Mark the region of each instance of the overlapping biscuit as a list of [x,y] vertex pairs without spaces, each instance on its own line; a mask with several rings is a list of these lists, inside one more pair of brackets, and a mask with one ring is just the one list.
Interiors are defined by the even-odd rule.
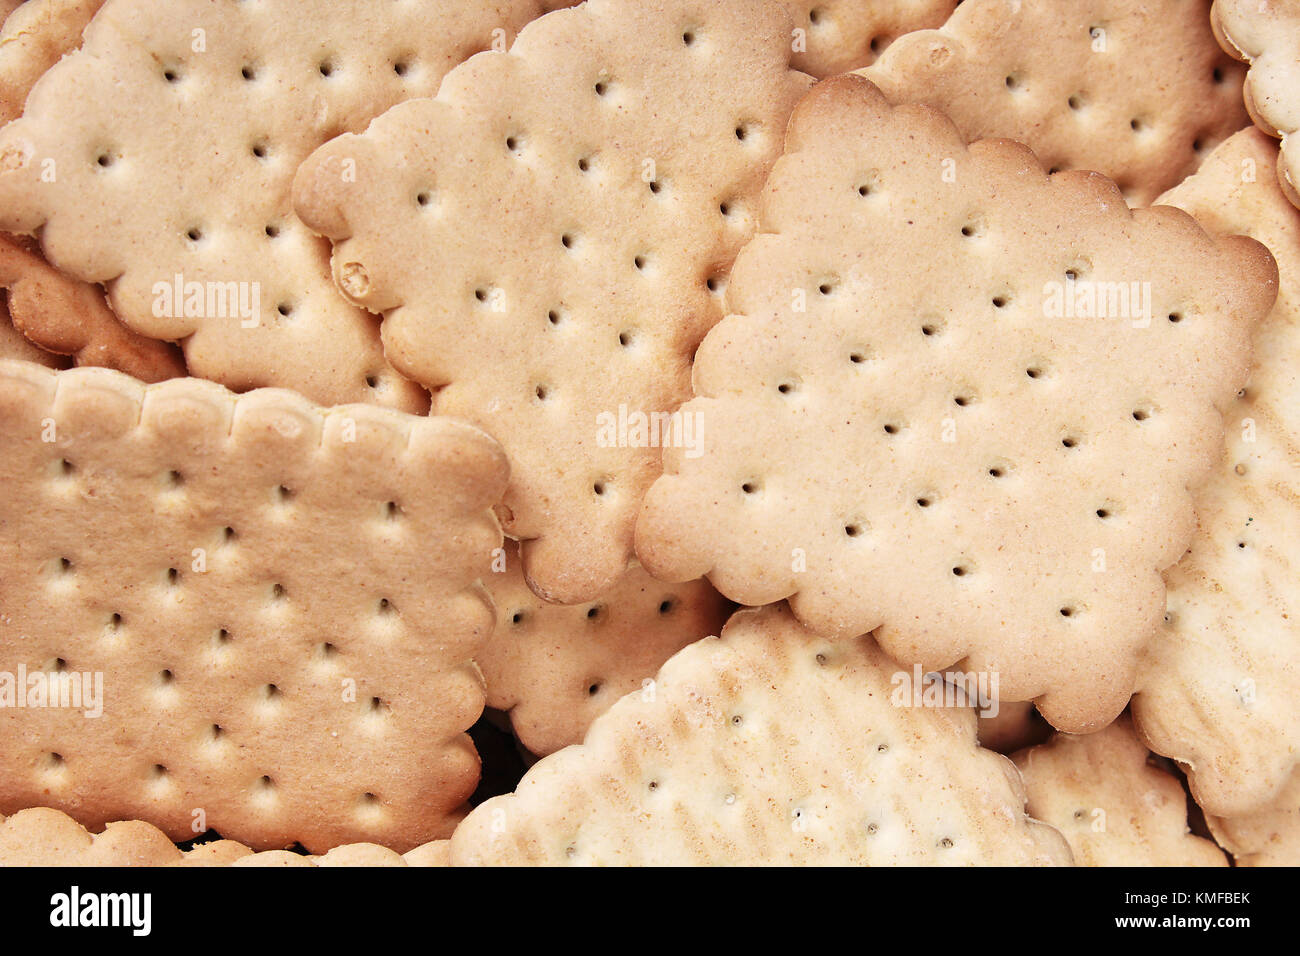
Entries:
[[1130,211],[1114,185],[1096,173],[1068,172],[1049,177],[1026,148],[1003,140],[967,145],[951,122],[925,107],[892,107],[872,84],[852,74],[824,81],[800,104],[765,192],[759,235],[738,257],[726,298],[732,314],[711,331],[695,356],[695,398],[681,410],[704,421],[704,448],[697,458],[666,450],[663,475],[647,495],[637,530],[637,551],[648,572],[667,581],[707,576],[724,595],[749,606],[788,598],[799,620],[825,634],[848,636],[874,630],[885,650],[902,663],[998,675],[1001,701],[1030,700],[1057,729],[1086,732],[1109,724],[1131,696],[1138,650],[1154,636],[1165,607],[1160,571],[1177,561],[1193,531],[1190,486],[1207,473],[1224,446],[1220,414],[1246,377],[1252,324],[1269,310],[1276,293],[1276,268],[1265,248],[1247,237],[1212,239],[1184,212],[1163,207]]
[[65,276],[45,262],[37,249],[15,238],[0,235],[0,287],[7,291],[6,303],[13,327],[44,352],[73,356],[76,364],[113,368],[148,383],[186,375],[184,361],[175,345],[139,335],[120,323],[109,307],[100,287]]
[[14,325],[8,311],[7,301],[0,300],[0,359],[16,359],[36,363],[52,368],[63,368],[69,364],[67,358],[40,349],[28,340]]
[[880,86],[892,102],[923,102],[947,113],[969,140],[998,137],[1013,138],[1030,146],[1049,169],[1096,169],[1114,180],[1132,205],[1146,205],[1195,169],[1204,154],[1248,121],[1240,100],[1244,70],[1218,48],[1209,25],[1209,0],[965,0],[940,30],[911,32],[862,73]]
[[1223,49],[1233,56],[1250,64],[1244,87],[1245,104],[1257,127],[1282,140],[1281,160],[1277,164],[1277,174],[1284,193],[1293,204],[1300,207],[1300,165],[1288,140],[1300,130],[1300,6],[1292,0],[1215,0],[1212,10],[1212,27]]
[[545,757],[528,771],[515,793],[484,802],[456,829],[451,846],[452,864],[615,864],[622,865],[779,864],[1068,864],[1071,857],[1059,832],[1024,816],[1022,785],[1009,760],[977,746],[974,711],[964,704],[947,708],[901,706],[894,679],[898,669],[867,636],[833,643],[801,627],[784,606],[737,612],[718,639],[701,640],[672,657],[649,686],[622,699],[593,723],[584,743]]
[[1300,680],[1300,589],[1294,576],[1300,563],[1300,339],[1300,212],[1288,203],[1277,182],[1277,143],[1252,127],[1240,132],[1216,149],[1199,172],[1161,199],[1189,211],[1213,231],[1248,234],[1270,247],[1280,269],[1278,302],[1255,331],[1255,360],[1247,383],[1225,414],[1228,445],[1211,477],[1196,492],[1197,529],[1187,554],[1166,575],[1169,611],[1158,637],[1145,653],[1133,710],[1136,725],[1150,747],[1183,765],[1195,798],[1210,816],[1237,816],[1271,804],[1300,767],[1300,704],[1294,690]]
[[91,828],[122,819],[145,819],[179,841],[210,828],[257,849],[301,844],[314,853],[349,842],[376,842],[400,852],[449,833],[478,778],[478,759],[465,731],[481,713],[484,691],[471,659],[492,632],[491,601],[478,582],[502,536],[490,508],[506,485],[508,467],[497,444],[469,425],[360,404],[324,410],[289,392],[265,389],[237,397],[216,384],[184,378],[149,386],[101,368],[56,372],[11,360],[0,365],[0,621],[0,813],[41,804],[61,809]]
[[437,840],[423,845],[400,855],[388,848],[374,844],[353,844],[337,847],[321,855],[307,856],[283,850],[265,851],[245,856],[232,862],[233,867],[437,867],[448,866],[449,840]]
[[516,29],[539,12],[538,0],[427,0],[397,4],[384,0],[244,3],[202,0],[108,0],[87,28],[83,45],[44,74],[28,95],[23,116],[0,132],[0,229],[40,235],[45,254],[57,268],[83,281],[105,283],[114,313],[137,333],[182,343],[191,372],[238,390],[270,385],[292,388],[320,403],[371,402],[412,411],[425,411],[429,397],[386,364],[374,319],[336,294],[329,276],[328,246],[294,217],[288,193],[297,164],[317,146],[339,133],[359,129],[394,102],[434,93],[444,72],[475,52],[507,44]]
[[550,605],[535,596],[528,587],[519,561],[517,547],[512,544],[486,581],[497,609],[497,626],[489,643],[475,658],[486,680],[486,706],[509,712],[514,732],[528,752],[541,756],[581,741],[591,721],[624,695],[638,689],[678,650],[702,638],[719,632],[732,606],[704,580],[675,585],[656,581],[634,563],[617,583],[588,605]]
[[0,124],[7,123],[21,114],[28,92],[39,77],[62,57],[80,45],[83,31],[105,0],[28,0],[10,14],[0,6],[0,15],[4,15],[3,26],[0,30]]
[[897,38],[908,32],[941,26],[961,0],[782,0],[792,16],[794,27],[792,38],[795,68],[817,77],[824,77],[868,66]]
[[373,844],[353,844],[337,847],[318,857],[277,850],[257,853],[233,840],[213,840],[182,851],[160,829],[141,821],[110,822],[102,832],[92,833],[63,812],[44,807],[23,810],[7,818],[0,817],[0,866],[122,867],[133,866],[446,866],[449,840],[433,841],[401,855]]
[[659,471],[660,447],[695,445],[697,432],[670,414],[689,393],[690,359],[702,335],[721,315],[719,299],[734,254],[754,230],[753,202],[780,147],[789,111],[810,80],[790,68],[789,19],[776,2],[755,0],[741,10],[723,0],[590,0],[530,23],[506,55],[477,57],[448,74],[437,98],[402,103],[374,122],[364,135],[336,138],[303,164],[295,185],[295,208],[307,224],[333,240],[336,283],[352,301],[382,314],[386,356],[400,371],[435,391],[435,411],[471,420],[501,440],[511,458],[512,482],[501,513],[507,534],[521,541],[528,583],[541,597],[564,604],[591,600],[623,574],[631,555],[633,523],[642,494]]
[[20,810],[7,818],[0,816],[0,866],[42,866],[111,867],[138,866],[227,865],[253,852],[235,841],[223,840],[213,841],[183,852],[157,827],[141,821],[111,822],[100,833],[92,833],[65,813],[45,807]]
[[1272,801],[1250,812],[1227,818],[1207,815],[1206,821],[1215,838],[1233,857],[1234,863],[1239,866],[1300,866],[1300,772],[1295,772]]
[[1051,741],[1014,755],[1028,796],[1027,813],[1056,827],[1069,842],[1076,863],[1086,866],[1227,866],[1226,856],[1213,842],[1188,832],[1187,796],[1177,778],[1148,763],[1149,752],[1134,733],[1128,718],[1123,716],[1107,728],[1089,735],[1056,734]]

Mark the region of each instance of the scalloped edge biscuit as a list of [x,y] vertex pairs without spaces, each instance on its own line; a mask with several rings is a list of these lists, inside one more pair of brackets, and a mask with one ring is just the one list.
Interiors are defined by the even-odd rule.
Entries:
[[[124,818],[146,818],[176,839],[190,838],[195,821],[256,848],[300,843],[311,850],[376,838],[400,851],[451,833],[478,778],[479,761],[466,731],[483,709],[481,678],[471,658],[492,631],[493,606],[479,579],[502,535],[491,509],[509,478],[499,445],[471,425],[366,405],[321,408],[294,393],[267,389],[236,396],[215,383],[186,378],[149,385],[105,369],[49,370],[26,362],[0,361],[0,415],[11,496],[0,501],[3,559],[0,649],[12,685],[16,668],[102,674],[101,714],[76,707],[0,708],[0,811],[46,802],[93,826]],[[386,555],[341,570],[341,553],[384,540]],[[58,529],[28,537],[23,531],[65,514],[82,515],[70,540]],[[95,548],[95,522],[108,520],[124,536]],[[348,508],[332,516],[321,513],[350,488]],[[193,543],[202,543],[204,567],[190,565]],[[63,573],[47,556],[63,552]],[[137,574],[126,591],[115,580]]]
[[1282,190],[1293,205],[1300,207],[1300,161],[1294,158],[1290,140],[1300,129],[1300,5],[1272,0],[1215,0],[1210,16],[1213,30],[1224,52],[1250,65],[1243,89],[1244,103],[1252,119],[1260,129],[1281,141],[1281,160],[1277,165],[1277,174]]

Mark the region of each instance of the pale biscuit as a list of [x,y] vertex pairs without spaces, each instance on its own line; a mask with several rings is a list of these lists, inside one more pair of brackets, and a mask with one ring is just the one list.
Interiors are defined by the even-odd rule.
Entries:
[[1137,653],[1156,631],[1165,607],[1160,571],[1177,561],[1194,529],[1189,486],[1207,473],[1223,448],[1220,414],[1246,377],[1251,328],[1276,295],[1276,268],[1264,246],[1242,236],[1215,240],[1179,209],[1128,210],[1114,185],[1096,173],[1046,175],[1027,148],[1003,140],[966,145],[953,124],[926,107],[891,107],[872,84],[852,74],[824,81],[802,102],[791,122],[787,150],[767,183],[759,235],[738,257],[726,298],[732,313],[703,341],[694,364],[696,398],[682,409],[704,421],[704,453],[694,458],[666,449],[663,475],[646,498],[637,532],[637,552],[650,574],[669,581],[707,576],[724,595],[749,606],[789,598],[798,618],[823,634],[850,636],[875,629],[883,648],[903,664],[998,674],[1001,700],[1033,700],[1058,730],[1098,730],[1119,714],[1132,692]]
[[149,383],[186,375],[185,365],[176,346],[139,335],[120,323],[109,307],[100,287],[64,276],[45,261],[35,247],[14,238],[0,235],[0,288],[7,290],[6,302],[12,324],[23,336],[46,352],[73,356],[76,364],[112,368]]
[[1233,857],[1234,863],[1239,866],[1300,866],[1300,772],[1295,772],[1273,801],[1251,812],[1228,818],[1206,815],[1206,821],[1214,837]]
[[1146,205],[1195,169],[1204,153],[1249,121],[1240,100],[1244,69],[1219,49],[1209,25],[1209,0],[965,0],[940,30],[913,32],[891,46],[863,75],[877,83],[891,101],[926,103],[948,114],[968,140],[998,137],[1013,138],[1030,146],[1047,168],[1096,170],[1112,178],[1132,205]]
[[89,827],[138,817],[181,841],[209,828],[257,849],[300,843],[314,853],[348,842],[378,842],[399,852],[450,833],[478,777],[478,760],[466,731],[483,709],[481,679],[471,661],[494,624],[490,601],[478,582],[502,536],[490,508],[507,482],[508,467],[497,444],[469,425],[363,405],[321,409],[290,392],[265,389],[237,397],[214,383],[184,378],[148,386],[102,368],[56,372],[11,360],[0,365],[0,608],[0,813],[40,804],[64,810]]
[[328,246],[294,218],[288,193],[297,165],[312,149],[341,132],[363,129],[372,117],[405,98],[432,95],[445,71],[477,51],[506,44],[516,29],[539,12],[538,0],[427,0],[398,4],[385,0],[238,3],[203,0],[108,0],[87,28],[83,45],[44,74],[28,95],[23,116],[0,132],[0,229],[39,235],[50,263],[81,280],[105,283],[114,312],[132,329],[155,338],[182,342],[191,372],[238,390],[267,385],[293,388],[319,403],[366,401],[417,412],[427,409],[428,394],[386,365],[374,318],[340,298],[329,281]]
[[433,841],[401,855],[374,844],[352,844],[337,847],[320,856],[310,856],[278,850],[258,853],[232,840],[213,840],[182,851],[155,826],[141,821],[111,822],[101,833],[92,833],[63,812],[44,807],[23,810],[7,818],[0,816],[0,866],[116,867],[157,866],[448,866],[449,840]]
[[0,5],[0,14],[5,16],[0,33],[0,124],[7,123],[21,114],[28,92],[39,77],[63,56],[80,45],[84,30],[105,0],[29,0],[10,15]]
[[793,66],[816,77],[825,77],[870,65],[896,39],[909,31],[940,27],[961,0],[782,0],[793,18],[792,48],[795,52]]
[[491,640],[475,658],[486,679],[486,706],[509,712],[512,729],[528,752],[541,756],[581,741],[591,721],[624,695],[640,688],[678,650],[721,629],[732,606],[703,580],[674,585],[656,581],[634,562],[614,586],[586,605],[551,605],[536,597],[526,584],[515,545],[511,544],[492,574],[485,579],[497,610],[497,624]]
[[737,612],[718,639],[704,639],[676,654],[659,673],[653,685],[622,699],[593,723],[584,743],[545,757],[526,774],[515,793],[484,802],[456,829],[451,846],[452,864],[616,864],[620,865],[779,864],[1069,864],[1071,854],[1057,831],[1024,816],[1022,783],[1009,760],[977,746],[973,709],[899,706],[891,679],[898,670],[868,636],[833,643],[808,631],[782,606]]
[[245,856],[232,862],[235,867],[440,867],[449,866],[448,857],[449,840],[429,842],[402,855],[376,844],[353,844],[337,847],[320,856],[306,856],[282,850],[266,851]]
[[788,114],[810,80],[790,68],[789,19],[783,9],[768,0],[747,3],[743,17],[729,0],[592,0],[530,23],[506,55],[476,57],[449,74],[436,99],[406,102],[376,120],[364,135],[339,137],[303,164],[295,185],[295,208],[307,224],[333,240],[335,281],[353,301],[383,315],[385,355],[400,371],[436,391],[435,410],[474,422],[502,441],[511,459],[512,481],[501,513],[507,534],[521,541],[529,585],[545,599],[565,604],[591,600],[623,574],[632,551],[632,531],[641,496],[660,470],[660,445],[695,443],[690,423],[667,419],[689,392],[691,357],[703,334],[721,316],[720,296],[732,258],[754,229],[753,202],[780,148]]
[[1050,742],[1015,754],[1028,798],[1027,813],[1056,827],[1069,842],[1076,863],[1085,866],[1228,866],[1224,853],[1210,841],[1188,832],[1187,796],[1177,778],[1148,763],[1149,752],[1134,733],[1127,716],[1097,733],[1079,736],[1057,733]]
[[1281,161],[1277,165],[1277,174],[1283,190],[1290,202],[1300,208],[1300,164],[1288,142],[1300,129],[1300,5],[1293,0],[1215,0],[1212,11],[1212,27],[1223,49],[1233,56],[1250,64],[1244,87],[1245,104],[1254,122],[1268,134],[1282,139]]
[[124,866],[225,865],[253,852],[237,842],[225,840],[213,841],[183,852],[160,830],[150,824],[139,821],[114,822],[94,835],[66,814],[50,808],[41,807],[20,811],[7,818],[0,816],[0,866],[126,867]]
[[36,363],[52,368],[64,368],[70,364],[66,357],[54,354],[38,348],[19,331],[15,327],[8,311],[7,301],[0,297],[0,359],[16,359]]
[[1145,654],[1133,707],[1136,726],[1152,749],[1182,764],[1197,802],[1212,816],[1236,816],[1272,803],[1300,765],[1300,702],[1294,690],[1300,682],[1300,515],[1300,290],[1300,212],[1288,203],[1277,183],[1277,143],[1250,127],[1231,137],[1208,158],[1199,173],[1163,197],[1161,201],[1187,210],[1213,231],[1248,234],[1271,248],[1281,274],[1276,306],[1255,330],[1255,361],[1247,385],[1225,413],[1228,445],[1214,472],[1195,495],[1198,525],[1187,554],[1167,572],[1168,614],[1162,630]]

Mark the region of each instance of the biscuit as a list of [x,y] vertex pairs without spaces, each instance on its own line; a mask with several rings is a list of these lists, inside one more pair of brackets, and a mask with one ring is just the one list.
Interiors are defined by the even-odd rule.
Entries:
[[502,537],[490,508],[505,487],[509,469],[497,444],[469,425],[364,405],[321,409],[290,392],[266,389],[237,397],[214,383],[181,378],[149,386],[105,369],[49,370],[9,360],[0,367],[0,609],[0,813],[41,804],[63,810],[92,829],[122,818],[146,820],[177,841],[211,829],[256,849],[301,843],[311,853],[349,842],[376,842],[400,852],[449,834],[478,778],[478,759],[465,732],[483,709],[481,679],[470,660],[492,632],[493,609],[478,580]]
[[1177,760],[1186,771],[1193,795],[1209,815],[1233,817],[1272,803],[1300,765],[1300,702],[1293,691],[1300,681],[1300,593],[1294,576],[1300,553],[1300,375],[1295,359],[1300,353],[1300,212],[1288,203],[1277,183],[1277,144],[1260,131],[1248,127],[1217,148],[1197,173],[1160,200],[1187,210],[1214,232],[1248,234],[1271,248],[1281,273],[1276,305],[1255,331],[1255,362],[1246,385],[1225,414],[1228,444],[1213,474],[1196,492],[1197,529],[1187,554],[1165,574],[1169,610],[1158,637],[1144,654],[1133,711],[1136,726],[1152,750]]
[[979,748],[971,707],[908,707],[895,702],[897,668],[868,637],[832,642],[804,629],[782,605],[736,613],[720,637],[702,640],[673,656],[647,688],[625,697],[593,722],[584,743],[542,758],[524,777],[515,793],[481,803],[456,830],[451,843],[452,865],[591,864],[643,865],[794,864],[1068,864],[1071,856],[1059,832],[1024,816],[1024,792],[1010,760]]
[[1014,758],[1024,780],[1029,815],[1055,826],[1068,840],[1076,863],[1085,866],[1228,866],[1224,853],[1210,841],[1188,832],[1187,797],[1178,779],[1148,763],[1149,752],[1134,733],[1128,718],[1124,716],[1098,733],[1079,736],[1057,733],[1050,742],[1018,753]]
[[506,43],[516,29],[540,11],[536,0],[427,0],[397,4],[387,0],[239,3],[232,0],[108,0],[85,31],[84,44],[44,74],[28,95],[23,116],[0,131],[0,230],[36,234],[51,264],[80,280],[105,284],[116,316],[140,334],[182,343],[191,373],[241,391],[260,386],[288,387],[324,404],[365,401],[421,413],[428,407],[428,394],[386,365],[375,319],[339,297],[329,280],[328,246],[293,217],[289,192],[296,166],[311,150],[340,132],[363,129],[372,117],[406,97],[431,95],[449,68],[479,50]]
[[0,14],[6,14],[0,33],[0,126],[21,115],[26,96],[35,82],[63,56],[80,46],[83,31],[105,0],[29,0],[10,15],[0,7]]
[[120,323],[108,305],[100,288],[65,276],[45,262],[38,250],[10,237],[0,236],[0,288],[7,290],[7,305],[13,326],[35,345],[50,353],[73,356],[76,364],[112,368],[149,383],[186,375],[186,369],[179,350],[174,345],[141,336]]
[[15,328],[8,311],[7,301],[0,300],[0,359],[16,359],[40,364],[50,368],[65,368],[69,363],[66,357],[47,352],[37,347]]
[[517,545],[509,545],[500,566],[485,579],[497,610],[497,626],[490,641],[475,659],[486,680],[486,706],[509,712],[514,732],[527,751],[541,756],[581,741],[592,720],[624,695],[638,689],[677,651],[702,637],[718,633],[733,606],[702,579],[677,586],[656,581],[634,562],[624,576],[594,601],[583,605],[550,605],[535,596],[528,587],[519,563]]
[[1210,0],[965,0],[940,30],[914,32],[894,43],[863,75],[875,82],[892,102],[921,102],[946,112],[969,141],[998,137],[1013,138],[1030,146],[1047,168],[1096,170],[1113,179],[1131,204],[1146,205],[1195,169],[1204,153],[1249,121],[1240,101],[1244,69],[1219,49],[1209,25]]
[[754,231],[753,202],[780,147],[788,114],[810,79],[790,69],[789,19],[777,3],[754,0],[741,17],[727,0],[592,0],[530,23],[507,54],[475,58],[449,73],[436,99],[408,101],[376,120],[363,136],[342,136],[319,150],[299,170],[294,190],[297,213],[312,228],[334,241],[333,266],[337,285],[354,302],[382,315],[385,353],[399,371],[435,391],[434,410],[474,422],[502,442],[511,460],[512,483],[500,512],[507,535],[523,541],[524,570],[535,593],[558,604],[587,602],[618,580],[631,556],[633,525],[641,497],[660,469],[660,446],[695,444],[697,432],[670,414],[689,394],[691,356],[706,330],[721,317],[720,296],[733,255]]
[[376,844],[353,844],[337,847],[319,856],[306,856],[282,850],[265,851],[245,856],[232,862],[232,866],[241,867],[447,867],[448,839],[429,842],[402,855]]
[[849,636],[870,631],[899,663],[998,675],[1001,701],[1032,700],[1058,730],[1097,730],[1118,716],[1132,692],[1137,652],[1154,635],[1165,607],[1160,571],[1180,558],[1194,521],[1188,487],[1207,473],[1224,446],[1220,414],[1246,377],[1251,326],[1272,306],[1277,270],[1265,247],[1242,236],[1214,240],[1180,209],[1128,210],[1114,184],[1094,172],[1046,174],[1028,149],[1004,140],[970,145],[945,117],[923,106],[892,107],[871,83],[851,73],[820,83],[794,113],[784,155],[766,184],[759,236],[738,256],[726,297],[731,314],[711,331],[695,356],[695,398],[681,410],[703,421],[704,447],[695,459],[666,449],[663,474],[647,496],[636,533],[639,558],[651,575],[669,581],[707,576],[722,594],[748,606],[789,598],[799,620],[823,634]]
[[1300,130],[1300,6],[1292,0],[1215,0],[1212,10],[1212,26],[1216,37],[1224,50],[1234,57],[1250,64],[1244,86],[1245,104],[1252,119],[1260,129],[1282,140],[1281,160],[1277,165],[1277,173],[1284,193],[1293,204],[1300,207],[1300,165],[1287,141]]
[[871,64],[895,39],[908,32],[941,26],[961,0],[782,0],[793,20],[792,47],[795,53],[792,63],[795,68],[817,77],[825,77],[854,70]]
[[449,840],[433,841],[401,855],[373,844],[353,844],[337,847],[316,858],[279,850],[256,853],[236,841],[217,839],[182,851],[157,828],[141,821],[111,822],[102,832],[93,834],[64,813],[48,808],[33,808],[0,819],[0,866],[124,867],[133,866],[446,866]]
[[160,830],[150,824],[139,821],[111,822],[100,833],[92,834],[64,812],[45,807],[21,810],[7,818],[0,816],[0,866],[52,866],[97,867],[211,865],[228,864],[253,852],[237,842],[226,840],[213,841],[183,852]]
[[1207,815],[1206,821],[1214,837],[1232,856],[1236,866],[1300,866],[1300,772],[1295,772],[1273,801],[1248,813],[1228,818]]

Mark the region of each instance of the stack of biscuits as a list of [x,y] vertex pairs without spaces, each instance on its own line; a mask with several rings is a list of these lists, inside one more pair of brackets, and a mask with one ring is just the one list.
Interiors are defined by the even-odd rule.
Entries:
[[1300,865],[1300,258],[1300,0],[9,0],[0,10],[0,864],[105,866],[818,865]]

